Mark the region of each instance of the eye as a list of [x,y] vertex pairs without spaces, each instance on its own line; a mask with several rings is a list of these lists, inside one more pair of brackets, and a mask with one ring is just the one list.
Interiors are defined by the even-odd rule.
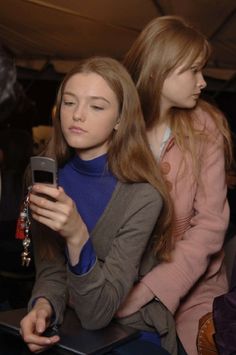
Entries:
[[196,73],[200,70],[199,67],[193,66],[192,68],[191,66],[191,71],[194,73]]
[[104,110],[104,107],[96,105],[92,105],[91,107],[95,110]]
[[76,103],[71,100],[68,100],[64,99],[63,102],[64,105],[67,106],[71,106],[75,104]]

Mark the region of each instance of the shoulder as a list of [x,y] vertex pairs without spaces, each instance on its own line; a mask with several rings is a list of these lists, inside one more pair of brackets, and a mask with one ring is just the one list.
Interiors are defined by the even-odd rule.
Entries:
[[124,202],[125,201],[126,208],[131,209],[141,209],[142,207],[150,205],[155,209],[155,205],[158,211],[162,205],[162,198],[158,190],[154,188],[151,184],[147,183],[123,183],[119,182],[116,196],[116,200]]
[[144,183],[139,182],[135,183],[120,183],[122,190],[125,193],[132,196],[134,199],[142,197],[145,199],[152,201],[153,200],[159,200],[161,201],[162,199],[159,191],[152,186],[152,185],[148,183]]
[[219,122],[225,120],[225,116],[223,114],[218,108],[211,104],[206,102],[201,101],[201,102],[196,108],[193,112],[193,117],[194,127],[198,130],[203,131],[206,133],[211,133],[215,132],[215,133],[219,132]]

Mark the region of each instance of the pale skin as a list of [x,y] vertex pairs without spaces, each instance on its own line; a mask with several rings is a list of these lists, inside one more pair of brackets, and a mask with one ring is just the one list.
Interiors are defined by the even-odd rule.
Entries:
[[[168,124],[167,118],[168,116],[168,112],[172,107],[187,108],[191,108],[195,107],[202,90],[207,86],[202,73],[202,62],[199,56],[191,66],[183,71],[186,63],[174,69],[167,77],[164,82],[161,95],[159,123],[146,133],[155,157],[158,155],[163,135]],[[139,282],[134,286],[129,295],[119,309],[116,316],[122,318],[130,315],[136,312],[153,299],[155,296],[151,290],[143,283]]]
[[[91,160],[106,153],[108,148],[108,143],[113,131],[117,129],[119,124],[119,104],[116,96],[104,79],[95,73],[79,73],[73,75],[67,82],[65,86],[61,107],[61,125],[63,134],[69,146],[75,149],[75,152],[84,160]],[[32,192],[30,195],[30,207],[33,219],[58,232],[61,237],[65,239],[71,265],[76,265],[79,261],[81,251],[89,236],[88,230],[79,213],[74,202],[64,191],[62,187],[55,188],[42,184],[37,184],[32,187]],[[59,336],[46,337],[41,335],[50,324],[53,313],[52,307],[48,300],[42,297],[36,300],[34,307],[21,322],[21,335],[31,351],[37,353],[42,351],[55,344],[60,340]],[[51,199],[46,198],[39,194],[48,195]]]

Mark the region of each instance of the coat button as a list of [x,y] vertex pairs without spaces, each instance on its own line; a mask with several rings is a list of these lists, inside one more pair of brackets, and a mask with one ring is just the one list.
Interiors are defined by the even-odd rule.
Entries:
[[171,166],[170,165],[168,162],[162,162],[160,165],[161,172],[165,175],[169,173],[170,171]]

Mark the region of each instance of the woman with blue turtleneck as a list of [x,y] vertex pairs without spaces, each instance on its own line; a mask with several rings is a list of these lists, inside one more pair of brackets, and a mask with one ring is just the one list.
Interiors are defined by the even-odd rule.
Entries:
[[[58,342],[59,336],[43,337],[42,334],[48,326],[61,322],[67,302],[73,307],[83,326],[88,329],[98,329],[106,326],[115,316],[119,306],[125,299],[134,284],[154,266],[160,259],[168,260],[171,252],[171,210],[168,203],[168,197],[158,169],[147,142],[144,122],[136,89],[128,73],[120,63],[110,58],[95,57],[82,62],[65,77],[58,92],[53,136],[43,155],[56,158],[59,167],[58,180],[60,187],[56,188],[41,184],[34,184],[30,195],[31,225],[37,276],[29,306],[30,311],[21,322],[21,335],[32,352],[42,351]],[[144,350],[149,354],[177,354],[176,336],[172,315],[159,301],[153,300],[133,316],[118,321],[141,330],[139,338],[114,350],[113,354],[142,354]]]

